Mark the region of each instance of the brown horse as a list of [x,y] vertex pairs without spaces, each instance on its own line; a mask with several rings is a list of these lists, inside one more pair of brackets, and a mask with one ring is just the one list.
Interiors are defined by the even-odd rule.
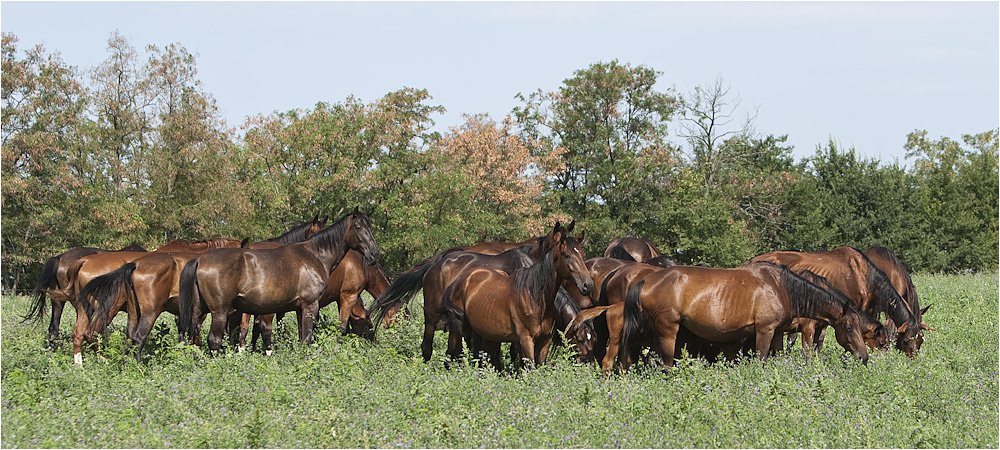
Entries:
[[906,303],[911,312],[920,323],[923,330],[934,330],[925,324],[922,319],[924,313],[929,309],[929,305],[921,310],[916,290],[909,273],[898,258],[892,251],[880,246],[873,246],[863,253],[869,258],[873,264],[880,269],[889,277],[890,281],[900,296]]
[[356,209],[352,212],[306,241],[266,250],[236,249],[218,249],[191,260],[185,266],[180,279],[180,305],[182,333],[190,338],[197,332],[194,320],[204,310],[213,314],[208,344],[211,351],[220,350],[229,314],[237,311],[259,315],[295,310],[300,314],[299,337],[302,342],[312,342],[314,321],[318,314],[320,299],[326,287],[326,281],[350,248],[362,253],[369,264],[375,264],[379,253],[368,216]]
[[[361,254],[353,250],[349,250],[337,268],[331,273],[320,301],[320,309],[336,301],[339,309],[340,327],[341,334],[352,333],[371,339],[372,323],[360,297],[362,291],[367,291],[376,299],[390,284],[380,265],[368,265]],[[258,336],[262,337],[265,353],[270,353],[274,314],[261,317],[255,324],[251,347],[255,347]],[[394,317],[386,315],[382,320],[387,326]],[[243,345],[245,334],[242,330],[240,345]]]
[[766,359],[771,351],[780,349],[782,332],[790,327],[795,317],[806,317],[824,321],[834,326],[838,343],[867,364],[868,354],[862,335],[862,318],[850,303],[841,303],[833,296],[782,266],[766,263],[758,263],[730,269],[684,266],[676,266],[652,273],[629,290],[623,308],[624,320],[619,359],[626,370],[639,350],[633,344],[643,330],[654,343],[653,347],[668,367],[673,365],[678,329],[682,325],[701,339],[720,344],[727,358],[733,360],[743,338],[754,338],[759,358]]
[[499,348],[501,342],[516,342],[530,366],[543,364],[547,357],[556,311],[554,304],[559,285],[564,280],[573,279],[582,292],[588,292],[592,285],[579,244],[558,222],[551,232],[547,235],[543,254],[534,258],[534,263],[527,267],[520,267],[510,273],[487,267],[471,267],[460,273],[446,289],[441,300],[441,315],[447,317],[452,332],[470,336],[474,334],[482,339],[483,345],[497,371],[502,370]]
[[[90,281],[78,295],[79,301],[87,310],[90,321],[89,334],[104,333],[115,315],[126,303],[129,320],[126,335],[133,341],[136,361],[141,361],[141,352],[151,330],[161,312],[167,310],[178,317],[179,277],[184,265],[206,249],[205,245],[194,245],[192,249],[203,251],[176,252],[154,252],[136,259],[107,274],[97,277]],[[278,237],[265,242],[280,245],[284,242],[296,242],[306,239],[325,227],[325,219],[319,222],[318,218],[297,225]],[[177,243],[171,243],[172,248],[177,248]],[[85,307],[95,305],[93,309]]]
[[[883,311],[893,323],[887,324],[897,329],[896,346],[909,357],[914,357],[923,340],[922,329],[919,322],[895,289],[886,275],[861,252],[851,247],[843,246],[827,251],[806,253],[790,251],[777,251],[755,257],[749,262],[767,261],[787,266],[793,271],[808,270],[828,280],[832,286],[843,293],[855,302],[855,308],[875,318]],[[823,326],[806,320],[801,323],[804,345],[812,345],[811,337],[816,335],[816,329]]]
[[[533,264],[531,255],[538,256],[547,249],[543,247],[551,234],[519,243],[486,243],[469,246],[451,248],[440,252],[397,277],[385,292],[377,298],[371,309],[376,328],[388,312],[398,310],[410,301],[422,290],[424,299],[424,333],[421,347],[424,360],[429,362],[433,352],[433,338],[435,330],[445,328],[440,312],[441,296],[448,285],[464,270],[471,267],[493,267],[511,274],[517,269]],[[457,333],[449,333],[449,353],[454,353],[461,350],[461,335]],[[570,233],[576,221],[564,228],[557,222],[554,228]],[[593,285],[582,284],[576,289],[582,289],[589,293]],[[498,254],[492,253],[506,247],[509,249]],[[582,232],[577,241],[584,239]]]
[[[82,257],[98,253],[108,252],[108,250],[90,247],[75,247],[63,253],[47,260],[30,296],[31,300],[31,307],[23,320],[33,322],[44,316],[46,295],[49,294],[52,310],[48,334],[49,345],[53,346],[59,335],[59,327],[65,303],[71,301],[65,294],[70,282],[68,278],[68,272],[72,264]],[[148,250],[134,244],[117,251],[145,252]]]
[[[85,256],[73,263],[67,273],[67,277],[71,282],[61,294],[69,297],[76,308],[77,314],[76,324],[73,331],[74,355],[74,361],[77,365],[82,364],[82,347],[85,340],[95,344],[89,331],[89,316],[88,311],[92,312],[95,305],[90,302],[80,302],[77,296],[93,279],[116,270],[125,264],[147,255],[152,252],[107,252]],[[189,249],[196,251],[205,251],[212,248],[237,247],[243,245],[245,241],[223,238],[189,242]],[[176,241],[171,245],[175,248],[182,247],[181,241]]]
[[643,238],[624,237],[614,239],[605,250],[604,257],[609,258],[623,259],[627,261],[644,262],[657,257],[662,254],[650,240]]

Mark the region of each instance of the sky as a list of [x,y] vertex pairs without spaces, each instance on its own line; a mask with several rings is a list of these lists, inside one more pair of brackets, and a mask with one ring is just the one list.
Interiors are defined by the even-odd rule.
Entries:
[[[379,2],[65,2],[1,1],[0,30],[16,35],[21,50],[40,44],[80,70],[92,69],[108,57],[107,40],[116,30],[141,51],[148,44],[162,46],[178,43],[197,56],[198,79],[213,97],[229,125],[240,126],[248,116],[313,107],[317,102],[340,103],[352,95],[366,103],[405,87],[427,89],[432,98],[427,104],[444,106],[448,112],[432,117],[439,132],[464,123],[463,114],[485,113],[499,121],[520,104],[515,95],[558,90],[564,80],[598,62],[643,65],[661,72],[656,89],[685,95],[720,78],[740,104],[737,114],[756,113],[755,128],[760,134],[787,135],[797,160],[809,156],[832,139],[842,148],[855,148],[859,156],[908,165],[904,149],[907,133],[924,129],[932,139],[984,132],[1000,126],[1000,2],[567,2]],[[671,133],[673,142],[682,143],[677,126]]]

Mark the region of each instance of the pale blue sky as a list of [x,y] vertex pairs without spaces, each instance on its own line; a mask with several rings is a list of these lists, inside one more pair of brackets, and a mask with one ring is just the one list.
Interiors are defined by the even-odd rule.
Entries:
[[662,72],[659,88],[674,87],[681,95],[721,77],[741,98],[744,109],[759,108],[756,126],[758,132],[788,136],[798,158],[810,155],[831,136],[846,147],[854,146],[862,156],[903,163],[906,135],[915,129],[926,129],[932,138],[987,131],[1000,125],[1000,2],[503,2],[17,2],[0,2],[0,29],[18,36],[20,50],[39,43],[80,69],[92,68],[107,57],[106,42],[116,29],[140,50],[148,44],[180,43],[197,56],[199,78],[214,97],[230,125],[238,126],[250,115],[310,107],[319,101],[340,102],[352,94],[367,103],[402,87],[425,88],[449,112],[434,117],[438,130],[461,124],[463,113],[488,113],[498,121],[518,105],[515,94],[556,90],[564,79],[598,61],[643,64]]

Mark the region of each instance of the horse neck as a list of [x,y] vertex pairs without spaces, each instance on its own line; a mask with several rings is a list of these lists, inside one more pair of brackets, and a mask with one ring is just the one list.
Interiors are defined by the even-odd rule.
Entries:
[[826,321],[831,324],[842,319],[846,298],[839,301],[834,294],[817,286],[783,268],[783,283],[792,307],[793,317],[801,317]]
[[890,318],[897,326],[907,322],[910,326],[919,326],[919,324],[909,307],[893,286],[888,276],[874,265],[867,256],[862,255],[867,267],[866,279],[867,283],[866,288],[870,297],[875,301],[881,311],[885,312],[886,316]]
[[527,298],[530,305],[542,311],[554,310],[554,302],[558,287],[559,277],[555,267],[554,254],[551,249],[532,265],[514,272],[514,289],[520,298]]
[[335,268],[344,257],[349,248],[345,239],[348,221],[345,218],[317,233],[308,240],[304,242],[306,248],[310,251],[322,262],[328,273],[332,273]]

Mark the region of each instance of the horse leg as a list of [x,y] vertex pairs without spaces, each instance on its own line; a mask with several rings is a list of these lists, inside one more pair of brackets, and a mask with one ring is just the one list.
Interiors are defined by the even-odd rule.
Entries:
[[780,346],[780,334],[776,341],[775,337],[776,334],[774,328],[759,328],[756,333],[756,350],[758,353],[758,358],[765,361],[770,355],[770,351],[775,342],[777,342]]
[[541,365],[545,364],[551,346],[552,340],[548,338],[552,333],[547,333],[537,339],[536,344],[537,351],[536,362],[537,365]]
[[505,369],[501,355],[501,346],[499,342],[483,339],[482,345],[484,350],[487,354],[490,361],[497,373],[500,373]]
[[259,323],[260,330],[260,334],[262,338],[262,344],[264,349],[265,355],[270,356],[273,354],[273,343],[272,339],[273,333],[273,322],[275,315],[273,314],[269,314],[257,319],[254,324],[255,330]]
[[314,301],[304,303],[299,315],[300,319],[299,328],[299,332],[300,342],[310,344],[313,342],[313,331],[315,320],[319,313],[319,302],[314,300]]
[[73,338],[73,344],[74,364],[82,366],[83,362],[82,351],[83,345],[85,340],[96,345],[96,342],[88,335],[87,330],[89,326],[89,320],[82,306],[75,301],[73,303],[77,313],[77,320],[72,334]]
[[423,359],[426,363],[431,359],[433,351],[433,340],[435,329],[435,323],[426,321],[427,317],[425,314],[425,328],[421,345]]
[[241,317],[238,340],[237,352],[242,353],[246,348],[246,337],[250,327],[253,316],[250,314],[243,313]]
[[135,357],[137,362],[141,364],[141,354],[149,335],[161,311],[162,310],[155,310],[144,313],[138,321],[138,324],[134,331],[133,335],[131,339],[134,346]]
[[521,351],[521,356],[520,360],[525,363],[529,369],[533,369],[536,364],[535,358],[536,358],[534,337],[522,332],[519,336],[519,340]]
[[208,345],[210,352],[215,352],[221,350],[228,321],[228,315],[221,312],[213,312],[210,330],[208,338]]
[[65,302],[54,300],[56,299],[50,299],[51,307],[51,315],[48,333],[48,340],[50,348],[54,345],[60,334],[59,329],[60,324]]
[[827,325],[823,323],[819,323],[817,326],[817,332],[815,336],[814,348],[817,352],[822,349],[825,337],[825,333]]
[[[659,336],[657,343],[658,347],[656,350],[666,367],[673,367],[677,337],[680,327],[680,322],[665,320],[661,320],[656,322],[656,332]],[[629,367],[625,366],[626,370]]]

